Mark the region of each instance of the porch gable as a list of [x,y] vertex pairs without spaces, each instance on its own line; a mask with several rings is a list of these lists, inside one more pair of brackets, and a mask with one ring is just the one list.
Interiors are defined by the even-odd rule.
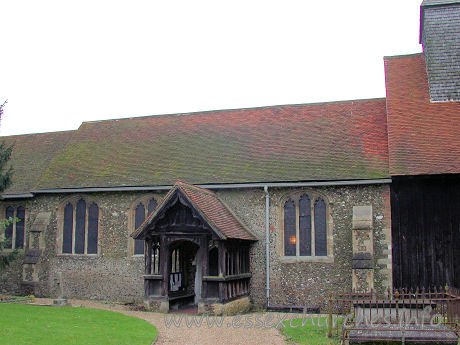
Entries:
[[[228,208],[217,196],[214,192],[181,181],[177,181],[161,202],[157,206],[150,216],[145,220],[143,224],[130,235],[135,239],[145,239],[155,232],[165,227],[172,229],[176,223],[180,228],[184,229],[188,221],[193,228],[200,228],[208,230],[212,233],[214,239],[219,240],[233,239],[238,240],[257,241],[256,238]],[[168,219],[168,211],[174,207],[178,209],[173,214],[176,219]],[[182,210],[180,205],[183,205]]]

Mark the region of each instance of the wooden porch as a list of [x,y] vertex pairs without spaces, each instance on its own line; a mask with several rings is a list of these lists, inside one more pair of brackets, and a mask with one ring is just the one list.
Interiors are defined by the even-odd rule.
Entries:
[[180,182],[173,187],[149,218],[131,235],[136,239],[143,239],[145,244],[144,298],[162,302],[170,309],[200,303],[224,303],[244,296],[248,296],[251,276],[250,269],[250,246],[256,239],[218,199],[215,194],[210,191]]

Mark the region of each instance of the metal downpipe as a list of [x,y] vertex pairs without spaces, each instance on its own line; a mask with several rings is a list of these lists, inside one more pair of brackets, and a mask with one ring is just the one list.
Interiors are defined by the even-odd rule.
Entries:
[[268,186],[266,185],[264,186],[265,198],[265,218],[266,236],[265,240],[266,248],[266,308],[268,309],[270,306],[270,256],[269,249],[270,251],[269,240],[269,199]]

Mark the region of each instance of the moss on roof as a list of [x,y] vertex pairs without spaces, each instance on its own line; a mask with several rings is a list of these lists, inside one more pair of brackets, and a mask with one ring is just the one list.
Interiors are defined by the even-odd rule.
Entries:
[[66,131],[62,132],[9,136],[0,138],[8,145],[14,145],[12,156],[10,163],[13,168],[12,185],[2,194],[19,194],[27,192],[36,187],[41,175],[47,167],[54,155],[62,150],[69,140],[75,131]]
[[291,105],[197,113],[177,116],[154,116],[83,123],[64,148],[57,144],[57,151],[33,189],[96,187],[171,185],[179,178],[195,184],[359,179],[383,178],[388,177],[388,161],[385,104],[385,99],[373,99],[319,104]]

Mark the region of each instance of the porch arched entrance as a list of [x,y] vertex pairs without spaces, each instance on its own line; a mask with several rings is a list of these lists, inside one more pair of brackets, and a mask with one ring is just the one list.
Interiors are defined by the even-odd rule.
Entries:
[[180,240],[171,243],[168,248],[168,298],[170,302],[170,308],[173,309],[182,307],[199,302],[201,294],[202,278],[202,255],[200,245],[194,242],[187,240]]
[[224,303],[248,295],[251,275],[249,257],[250,246],[256,239],[211,191],[181,182],[177,182],[149,217],[131,236],[145,241],[145,268],[144,281],[145,299],[152,305],[161,305],[161,310],[166,311],[173,308],[200,303]]

